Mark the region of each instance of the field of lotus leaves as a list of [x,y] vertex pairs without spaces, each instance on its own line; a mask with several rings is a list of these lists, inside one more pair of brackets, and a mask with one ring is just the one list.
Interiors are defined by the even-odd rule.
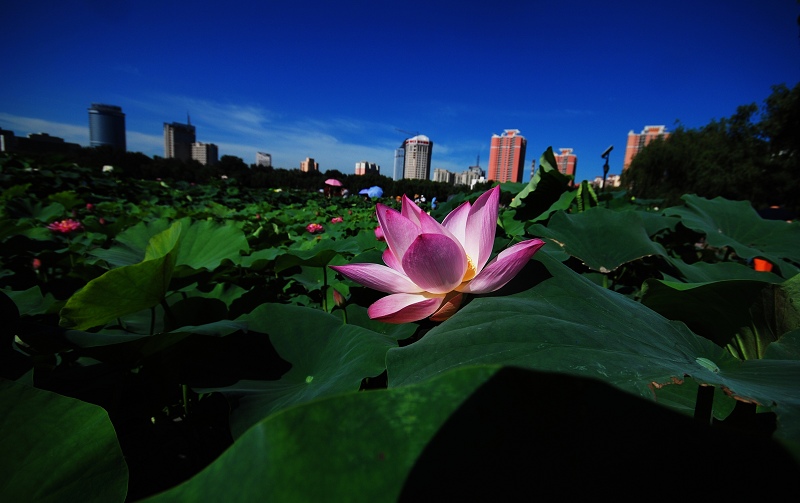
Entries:
[[[386,323],[368,317],[368,308],[386,295],[349,279],[330,267],[358,263],[380,264],[388,243],[377,235],[376,203],[400,210],[399,195],[335,197],[288,188],[250,189],[230,179],[202,186],[180,182],[119,180],[114,174],[69,164],[38,165],[15,157],[0,157],[2,200],[0,219],[0,303],[3,325],[0,353],[0,501],[150,501],[421,501],[449,498],[506,500],[517,494],[561,499],[606,496],[642,499],[685,497],[703,488],[713,497],[757,496],[796,488],[800,456],[800,222],[763,220],[748,202],[685,196],[680,206],[661,207],[659,201],[638,201],[621,192],[597,192],[585,183],[571,189],[548,148],[530,184],[502,183],[492,256],[526,240],[541,239],[545,243],[502,289],[467,296],[447,320]],[[439,222],[464,202],[474,203],[482,194],[465,192],[424,211]],[[768,261],[768,271],[756,270],[755,260]]]

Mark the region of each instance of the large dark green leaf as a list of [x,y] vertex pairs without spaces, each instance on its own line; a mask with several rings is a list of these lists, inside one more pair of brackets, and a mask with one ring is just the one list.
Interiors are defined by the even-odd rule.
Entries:
[[[183,218],[171,224],[181,223],[180,246],[177,251],[176,266],[188,266],[193,269],[204,269],[213,270],[225,259],[238,262],[240,258],[240,252],[249,252],[249,246],[242,229],[207,220],[193,222],[190,218]],[[91,253],[115,267],[135,264],[145,259],[145,252],[153,237],[171,226],[167,219],[159,219],[148,224],[140,223],[119,234],[116,238],[117,244],[112,248],[95,250]]]
[[[657,388],[669,385],[679,389],[688,376],[699,383],[714,386],[739,399],[756,402],[777,412],[779,425],[784,413],[787,420],[800,406],[800,395],[796,391],[800,376],[800,360],[776,361],[769,365],[760,360],[741,362],[724,349],[693,333],[684,324],[670,321],[648,308],[623,296],[597,286],[544,254],[538,254],[517,278],[494,295],[475,299],[452,317],[427,333],[421,340],[405,347],[391,349],[387,356],[389,386],[397,386],[422,382],[450,369],[476,364],[504,364],[594,378],[648,399],[657,399]],[[715,415],[722,415],[721,409],[715,409]]]
[[402,489],[405,478],[425,446],[448,417],[470,394],[497,370],[494,366],[455,372],[419,385],[389,390],[344,393],[283,410],[257,422],[209,467],[184,484],[145,501],[152,502],[178,501],[182,502],[207,501],[245,502],[258,501],[361,501],[365,502],[396,501]]
[[[293,407],[267,417],[248,430],[210,466],[186,483],[144,501],[326,501],[370,502],[379,501],[492,501],[498,497],[527,498],[532,492],[558,500],[566,494],[584,499],[620,495],[619,477],[650,478],[654,466],[678,466],[691,460],[704,460],[704,469],[682,471],[678,482],[660,486],[659,493],[678,500],[688,488],[706,485],[744,467],[757,481],[775,475],[769,486],[791,489],[798,471],[789,453],[771,439],[755,438],[738,433],[716,430],[648,401],[631,395],[598,380],[517,368],[488,365],[460,367],[415,385],[363,392],[350,392]],[[738,495],[760,493],[759,484],[739,484],[735,490]],[[753,460],[770,459],[770,463],[753,464]]]
[[665,260],[677,269],[680,273],[680,279],[690,283],[700,283],[729,280],[733,279],[742,280],[766,281],[772,283],[780,283],[785,280],[772,272],[756,271],[751,267],[735,262],[719,262],[711,263],[698,261],[692,264],[688,264],[682,260],[671,257],[665,257]]
[[275,266],[276,273],[282,271],[290,267],[300,265],[316,267],[324,267],[328,265],[334,257],[342,253],[355,254],[360,252],[361,250],[357,241],[352,239],[338,241],[327,239],[319,242],[312,248],[307,250],[297,249],[291,249],[277,258]]
[[683,195],[685,207],[671,207],[664,210],[665,215],[678,216],[686,227],[701,233],[705,234],[708,244],[717,248],[732,247],[740,258],[747,259],[758,257],[765,258],[777,266],[785,279],[800,273],[800,268],[795,264],[800,264],[800,225],[781,221],[763,220],[747,201],[731,201],[718,197],[711,200],[693,195]]
[[761,358],[769,344],[777,340],[785,333],[800,327],[800,297],[792,285],[800,282],[800,275],[797,279],[787,280],[785,286],[760,281],[731,280],[700,284],[690,284],[647,280],[643,287],[642,304],[658,312],[669,319],[682,321],[696,333],[710,339],[720,346],[727,347],[741,359]]
[[213,270],[220,265],[221,261],[226,259],[237,263],[242,253],[249,253],[249,246],[244,233],[241,229],[216,222],[206,220],[196,222],[184,229],[181,238],[181,243],[177,259],[176,266],[186,265],[194,269],[204,269]]
[[28,315],[43,314],[48,312],[56,302],[51,292],[43,295],[39,286],[35,286],[23,291],[14,291],[7,289],[3,289],[3,292],[7,294],[15,303],[21,315]]
[[544,238],[548,243],[547,247],[557,247],[579,259],[592,269],[604,273],[609,272],[628,262],[648,256],[657,255],[668,255],[663,246],[651,240],[645,229],[639,212],[627,211],[621,212],[595,207],[576,214],[561,212],[553,214],[547,226],[535,224],[527,229],[530,234]]
[[317,309],[289,305],[263,304],[251,312],[236,319],[237,324],[246,323],[247,330],[267,334],[281,358],[291,363],[292,369],[277,381],[241,381],[233,386],[216,390],[236,399],[238,406],[231,415],[231,428],[234,436],[239,436],[248,428],[270,414],[293,405],[348,391],[358,390],[363,379],[381,374],[385,369],[385,356],[388,349],[396,345],[396,339],[353,324],[343,324],[340,318]]
[[68,501],[108,503],[125,501],[128,479],[128,470],[113,427],[105,410],[97,406],[0,378],[0,443],[3,447],[0,453],[0,500],[11,503],[32,501],[58,503]]

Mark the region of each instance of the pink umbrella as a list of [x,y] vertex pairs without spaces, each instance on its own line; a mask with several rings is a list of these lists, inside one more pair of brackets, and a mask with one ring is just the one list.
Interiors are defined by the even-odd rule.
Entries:
[[335,179],[328,179],[324,182],[326,185],[335,186],[342,186],[342,183],[339,181]]

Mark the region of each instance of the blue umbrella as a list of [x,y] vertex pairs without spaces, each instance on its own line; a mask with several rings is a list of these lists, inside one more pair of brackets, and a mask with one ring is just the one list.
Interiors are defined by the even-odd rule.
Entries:
[[375,197],[380,197],[383,195],[383,191],[380,187],[376,186],[373,186],[367,189],[363,189],[359,191],[359,194],[365,194],[369,196],[370,198]]

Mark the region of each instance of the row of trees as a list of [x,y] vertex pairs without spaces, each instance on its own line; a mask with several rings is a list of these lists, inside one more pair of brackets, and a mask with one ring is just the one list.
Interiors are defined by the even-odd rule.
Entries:
[[[416,195],[425,196],[428,201],[435,197],[441,202],[450,196],[465,191],[466,187],[427,180],[413,179],[396,180],[379,174],[344,174],[337,170],[328,170],[324,172],[303,172],[298,169],[290,169],[248,165],[240,157],[223,155],[215,165],[204,165],[195,160],[182,161],[178,159],[155,156],[151,158],[139,152],[123,152],[106,147],[91,148],[83,148],[75,152],[55,154],[47,153],[25,153],[25,157],[47,164],[56,162],[73,163],[85,167],[100,170],[107,165],[114,166],[113,176],[122,179],[159,179],[167,181],[182,181],[199,184],[216,183],[225,177],[226,183],[234,183],[250,188],[287,188],[314,191],[324,188],[326,179],[334,178],[340,181],[350,194],[357,195],[360,190],[374,186],[382,187],[385,196],[395,196],[405,194],[412,198]],[[476,191],[488,189],[492,183],[486,183],[476,187]]]
[[722,197],[733,200],[747,200],[758,210],[777,204],[795,215],[800,214],[800,94],[800,82],[791,89],[784,84],[773,86],[771,94],[759,108],[755,103],[738,107],[735,114],[730,117],[712,121],[704,127],[692,129],[680,125],[665,139],[658,139],[647,145],[632,161],[630,167],[621,175],[621,185],[637,198],[663,199],[666,206],[678,204],[683,194],[691,193],[707,198]]

